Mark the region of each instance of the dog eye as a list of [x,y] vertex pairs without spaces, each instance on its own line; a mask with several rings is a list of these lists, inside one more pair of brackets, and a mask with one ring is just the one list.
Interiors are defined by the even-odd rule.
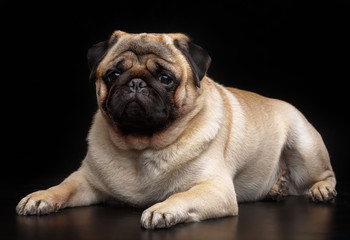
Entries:
[[111,73],[107,75],[108,81],[115,81],[120,75],[120,73],[118,72],[113,71],[112,73],[111,71]]
[[172,78],[166,75],[160,75],[159,79],[162,84],[168,85],[173,81]]

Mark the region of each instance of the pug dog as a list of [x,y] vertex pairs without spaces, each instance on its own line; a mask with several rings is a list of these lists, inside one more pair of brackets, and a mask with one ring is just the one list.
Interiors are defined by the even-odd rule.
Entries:
[[180,223],[200,221],[206,219],[238,215],[238,202],[257,201],[267,198],[279,199],[289,195],[307,195],[313,202],[331,202],[336,196],[336,180],[325,145],[319,133],[295,107],[283,101],[269,98],[250,92],[222,86],[205,75],[212,59],[203,48],[195,44],[185,34],[131,34],[116,30],[108,40],[94,45],[88,52],[88,62],[91,69],[90,79],[95,82],[98,108],[88,135],[88,152],[79,169],[68,177],[59,185],[29,194],[20,201],[16,209],[18,215],[38,215],[52,213],[64,208],[96,204],[112,199],[117,199],[136,207],[146,208],[141,217],[141,226],[146,229],[167,228]]

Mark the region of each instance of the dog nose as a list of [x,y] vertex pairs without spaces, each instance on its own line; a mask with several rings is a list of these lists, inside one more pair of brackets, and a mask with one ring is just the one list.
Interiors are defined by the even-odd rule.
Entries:
[[133,92],[141,92],[143,88],[145,88],[147,86],[146,82],[141,79],[137,79],[139,78],[135,79],[132,79],[132,80],[128,82],[128,85],[132,93]]

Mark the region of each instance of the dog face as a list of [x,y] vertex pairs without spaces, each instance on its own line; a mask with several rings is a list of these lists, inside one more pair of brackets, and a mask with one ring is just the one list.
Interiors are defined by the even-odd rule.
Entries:
[[98,105],[111,124],[123,134],[145,136],[164,131],[183,114],[185,105],[193,105],[187,97],[194,94],[200,87],[200,81],[204,76],[210,64],[210,57],[202,48],[194,44],[184,34],[129,34],[116,30],[108,41],[101,42],[93,46],[88,53],[88,60],[91,70],[90,79],[96,82],[96,89]]

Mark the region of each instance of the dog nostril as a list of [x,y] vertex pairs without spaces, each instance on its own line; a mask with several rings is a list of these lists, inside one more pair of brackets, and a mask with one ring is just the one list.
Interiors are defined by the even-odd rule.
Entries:
[[141,80],[140,85],[139,85],[141,88],[145,88],[147,85],[145,81]]
[[147,84],[147,83],[141,79],[133,79],[127,83],[128,86],[132,92],[139,92],[148,85]]

